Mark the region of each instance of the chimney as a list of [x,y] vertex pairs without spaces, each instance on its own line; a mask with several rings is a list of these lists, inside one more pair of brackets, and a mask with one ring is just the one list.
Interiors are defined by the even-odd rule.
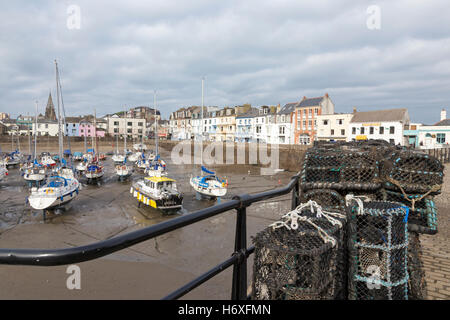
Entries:
[[353,113],[356,113],[357,111],[356,107],[353,107]]
[[302,100],[306,100],[307,99],[305,95]]
[[446,110],[444,109],[443,108],[441,112],[440,119],[441,121],[447,119]]
[[325,97],[328,98],[329,97],[328,93],[325,93]]

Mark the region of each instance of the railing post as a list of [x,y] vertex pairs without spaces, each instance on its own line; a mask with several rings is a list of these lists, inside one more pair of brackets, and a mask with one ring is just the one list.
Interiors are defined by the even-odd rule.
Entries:
[[291,206],[291,210],[293,210],[299,205],[300,199],[300,191],[298,177],[297,180],[293,189],[292,194]]
[[238,259],[233,268],[232,293],[231,300],[245,300],[247,297],[247,262],[246,253],[247,245],[246,222],[246,209],[248,205],[243,202],[243,199],[249,195],[245,195],[243,196],[237,196],[232,198],[241,201],[241,207],[237,209],[235,244],[234,254],[238,255]]

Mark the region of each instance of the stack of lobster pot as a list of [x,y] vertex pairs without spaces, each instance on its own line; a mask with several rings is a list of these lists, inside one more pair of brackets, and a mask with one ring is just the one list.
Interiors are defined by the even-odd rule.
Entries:
[[324,211],[315,202],[311,201],[300,206],[295,210],[284,215],[282,219],[257,234],[253,241],[255,245],[252,298],[259,300],[299,300],[346,299],[346,263],[344,253],[344,241],[345,215],[333,212]]
[[410,208],[409,225],[409,230],[415,232],[431,234],[437,233],[437,214],[433,199],[435,195],[439,194],[443,181],[443,165],[439,160],[426,154],[415,151],[404,151],[402,152],[394,152],[390,156],[381,166],[381,174],[383,182],[384,199],[388,201],[392,201],[401,203]]
[[354,300],[408,300],[408,283],[407,254],[408,242],[407,221],[409,208],[396,203],[368,201],[364,202],[356,198],[350,198],[348,208],[348,222],[349,278],[349,299]]

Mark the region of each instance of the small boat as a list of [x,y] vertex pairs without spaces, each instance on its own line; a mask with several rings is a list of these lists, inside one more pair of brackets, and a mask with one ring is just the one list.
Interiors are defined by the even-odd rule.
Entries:
[[117,153],[115,154],[114,154],[111,158],[115,164],[119,164],[124,162],[125,158],[125,156]]
[[35,158],[34,162],[30,162],[25,164],[21,167],[22,174],[24,178],[30,185],[35,184],[39,185],[41,182],[45,180],[46,176],[46,169],[43,165],[38,163],[36,159]]
[[134,144],[133,146],[134,150],[138,151],[147,150],[147,146],[141,142],[141,143]]
[[78,195],[79,189],[79,182],[72,176],[72,178],[69,178],[61,176],[53,176],[49,177],[46,184],[39,188],[35,187],[31,189],[31,194],[28,198],[28,202],[29,202],[32,208],[40,210],[48,209],[52,209],[63,205],[69,202]]
[[204,176],[203,175],[192,177],[191,176],[190,183],[194,190],[200,194],[200,195],[213,198],[222,197],[227,193],[228,181],[224,179],[219,178],[214,172],[208,170],[202,166],[202,171],[209,174]]
[[152,161],[151,161],[145,170],[145,174],[149,176],[167,176],[166,165],[166,163],[161,159],[159,155]]
[[127,156],[127,160],[130,162],[136,162],[140,159],[139,158],[142,154],[141,152],[137,152],[135,153],[131,153],[131,154]]
[[179,210],[182,206],[183,196],[177,189],[176,184],[176,180],[165,177],[145,177],[139,180],[134,183],[129,192],[138,200],[138,206],[142,203],[145,205],[161,210],[166,211]]
[[85,171],[84,174],[88,181],[89,182],[102,178],[104,174],[103,166],[98,163],[94,157],[94,159],[92,162],[88,163]]
[[7,167],[12,166],[16,166],[20,164],[21,160],[21,156],[18,150],[15,151],[9,154],[1,161],[0,160],[0,165],[3,165]]
[[145,171],[148,166],[149,162],[148,161],[145,157],[145,155],[143,152],[139,157],[136,163],[136,167],[141,170]]
[[122,181],[126,179],[132,175],[133,169],[131,166],[128,166],[125,159],[123,163],[121,164],[116,165],[115,168],[116,175],[117,175],[120,181]]
[[0,166],[0,180],[1,182],[4,178],[4,177],[8,175],[8,171],[6,167],[7,166],[1,165]]
[[83,159],[83,153],[81,152],[74,152],[73,156],[73,160],[76,161],[82,161]]
[[48,167],[53,167],[57,164],[56,163],[52,158],[50,154],[46,152],[45,152],[41,154],[41,158],[40,163],[45,166]]

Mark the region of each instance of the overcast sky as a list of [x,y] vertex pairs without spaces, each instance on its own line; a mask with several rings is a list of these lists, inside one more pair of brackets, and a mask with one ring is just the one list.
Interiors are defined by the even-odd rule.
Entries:
[[[94,107],[99,115],[139,105],[153,105],[153,91],[157,89],[157,103],[165,119],[178,107],[201,104],[201,77],[206,76],[205,105],[223,106],[250,103],[254,106],[282,104],[328,93],[335,104],[337,112],[351,112],[355,105],[359,111],[403,107],[409,108],[411,120],[415,122],[433,123],[439,120],[440,110],[445,106],[450,114],[450,0],[388,0],[384,1],[346,0],[311,1],[301,0],[229,0],[223,1],[205,0],[175,1],[171,0],[145,1],[134,0],[120,1],[54,1],[2,1],[0,8],[0,110],[16,116],[20,113],[34,114],[34,101],[38,98],[40,111],[44,111],[49,91],[55,95],[55,80],[54,59],[58,60],[67,115],[92,114]],[[367,24],[374,16],[366,10],[371,4],[380,7],[380,29],[368,28]],[[80,29],[76,28],[76,13],[67,9],[74,4],[80,9]]]

